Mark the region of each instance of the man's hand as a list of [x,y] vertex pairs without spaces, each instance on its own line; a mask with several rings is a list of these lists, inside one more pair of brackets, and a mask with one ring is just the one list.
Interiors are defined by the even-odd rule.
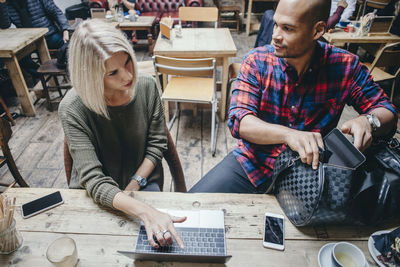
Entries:
[[340,0],[339,2],[338,0],[337,6],[342,6],[344,9],[347,8],[348,4],[346,1],[347,0]]
[[65,30],[63,33],[63,40],[65,44],[69,39],[69,35],[68,30]]
[[0,3],[5,3],[7,1],[5,0],[0,0]]
[[124,190],[125,191],[138,191],[140,190],[140,186],[137,180],[134,179],[132,180],[131,181]]
[[295,130],[291,130],[285,139],[288,146],[293,150],[299,153],[302,162],[307,164],[312,165],[313,169],[318,169],[319,151],[318,147],[324,148],[323,141],[320,133],[314,132],[308,132]]
[[354,119],[348,121],[343,124],[341,128],[341,131],[346,134],[351,134],[354,138],[354,145],[361,151],[363,151],[371,145],[372,141],[372,128],[367,118],[367,117],[362,115]]

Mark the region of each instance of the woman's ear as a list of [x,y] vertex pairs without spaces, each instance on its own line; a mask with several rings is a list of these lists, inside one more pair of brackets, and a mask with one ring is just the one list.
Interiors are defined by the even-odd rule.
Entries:
[[314,35],[313,39],[316,40],[317,40],[321,37],[322,37],[326,30],[326,22],[322,21],[317,21],[319,22],[315,23],[314,28]]

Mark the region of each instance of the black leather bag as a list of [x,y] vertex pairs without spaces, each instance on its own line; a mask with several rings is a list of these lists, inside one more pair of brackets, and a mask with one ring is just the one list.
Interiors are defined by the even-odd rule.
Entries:
[[[281,207],[290,221],[297,226],[315,225],[325,223],[341,223],[346,221],[348,212],[348,204],[350,199],[351,179],[355,171],[354,169],[329,165],[320,161],[318,169],[314,170],[310,165],[302,163],[298,153],[288,148],[279,155],[275,163],[272,184],[266,193],[274,193]],[[323,153],[320,153],[320,159],[323,160]]]
[[371,147],[367,152],[367,161],[356,169],[332,165],[323,162],[324,153],[320,152],[320,162],[318,170],[313,170],[310,165],[302,163],[297,153],[288,148],[279,155],[275,163],[272,184],[266,193],[274,193],[281,207],[290,221],[297,226],[325,224],[376,224],[386,219],[391,219],[400,215],[400,150],[399,143],[395,138],[388,143],[380,143]]

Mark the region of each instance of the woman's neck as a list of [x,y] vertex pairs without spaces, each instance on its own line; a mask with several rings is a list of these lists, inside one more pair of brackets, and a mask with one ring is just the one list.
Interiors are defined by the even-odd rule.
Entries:
[[105,94],[105,99],[107,107],[108,106],[120,106],[128,104],[131,100],[133,96],[133,89],[129,89],[131,90],[124,90],[122,91],[116,90],[111,94]]

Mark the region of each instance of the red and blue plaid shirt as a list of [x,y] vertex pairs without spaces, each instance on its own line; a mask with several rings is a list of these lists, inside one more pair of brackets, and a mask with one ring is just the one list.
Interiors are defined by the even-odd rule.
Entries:
[[336,127],[345,104],[353,106],[360,114],[367,113],[376,108],[381,107],[387,108],[397,116],[396,110],[380,87],[373,81],[367,68],[359,61],[358,57],[346,51],[318,41],[309,70],[299,79],[296,70],[283,59],[275,56],[273,47],[269,45],[252,50],[245,57],[240,69],[232,94],[228,123],[232,136],[238,139],[238,145],[233,152],[243,168],[252,184],[256,187],[269,180],[272,175],[273,166],[278,155],[286,147],[282,144],[274,145],[260,145],[251,143],[241,137],[239,133],[239,125],[242,118],[250,113],[266,122],[281,125],[298,130],[319,132],[324,135]]

